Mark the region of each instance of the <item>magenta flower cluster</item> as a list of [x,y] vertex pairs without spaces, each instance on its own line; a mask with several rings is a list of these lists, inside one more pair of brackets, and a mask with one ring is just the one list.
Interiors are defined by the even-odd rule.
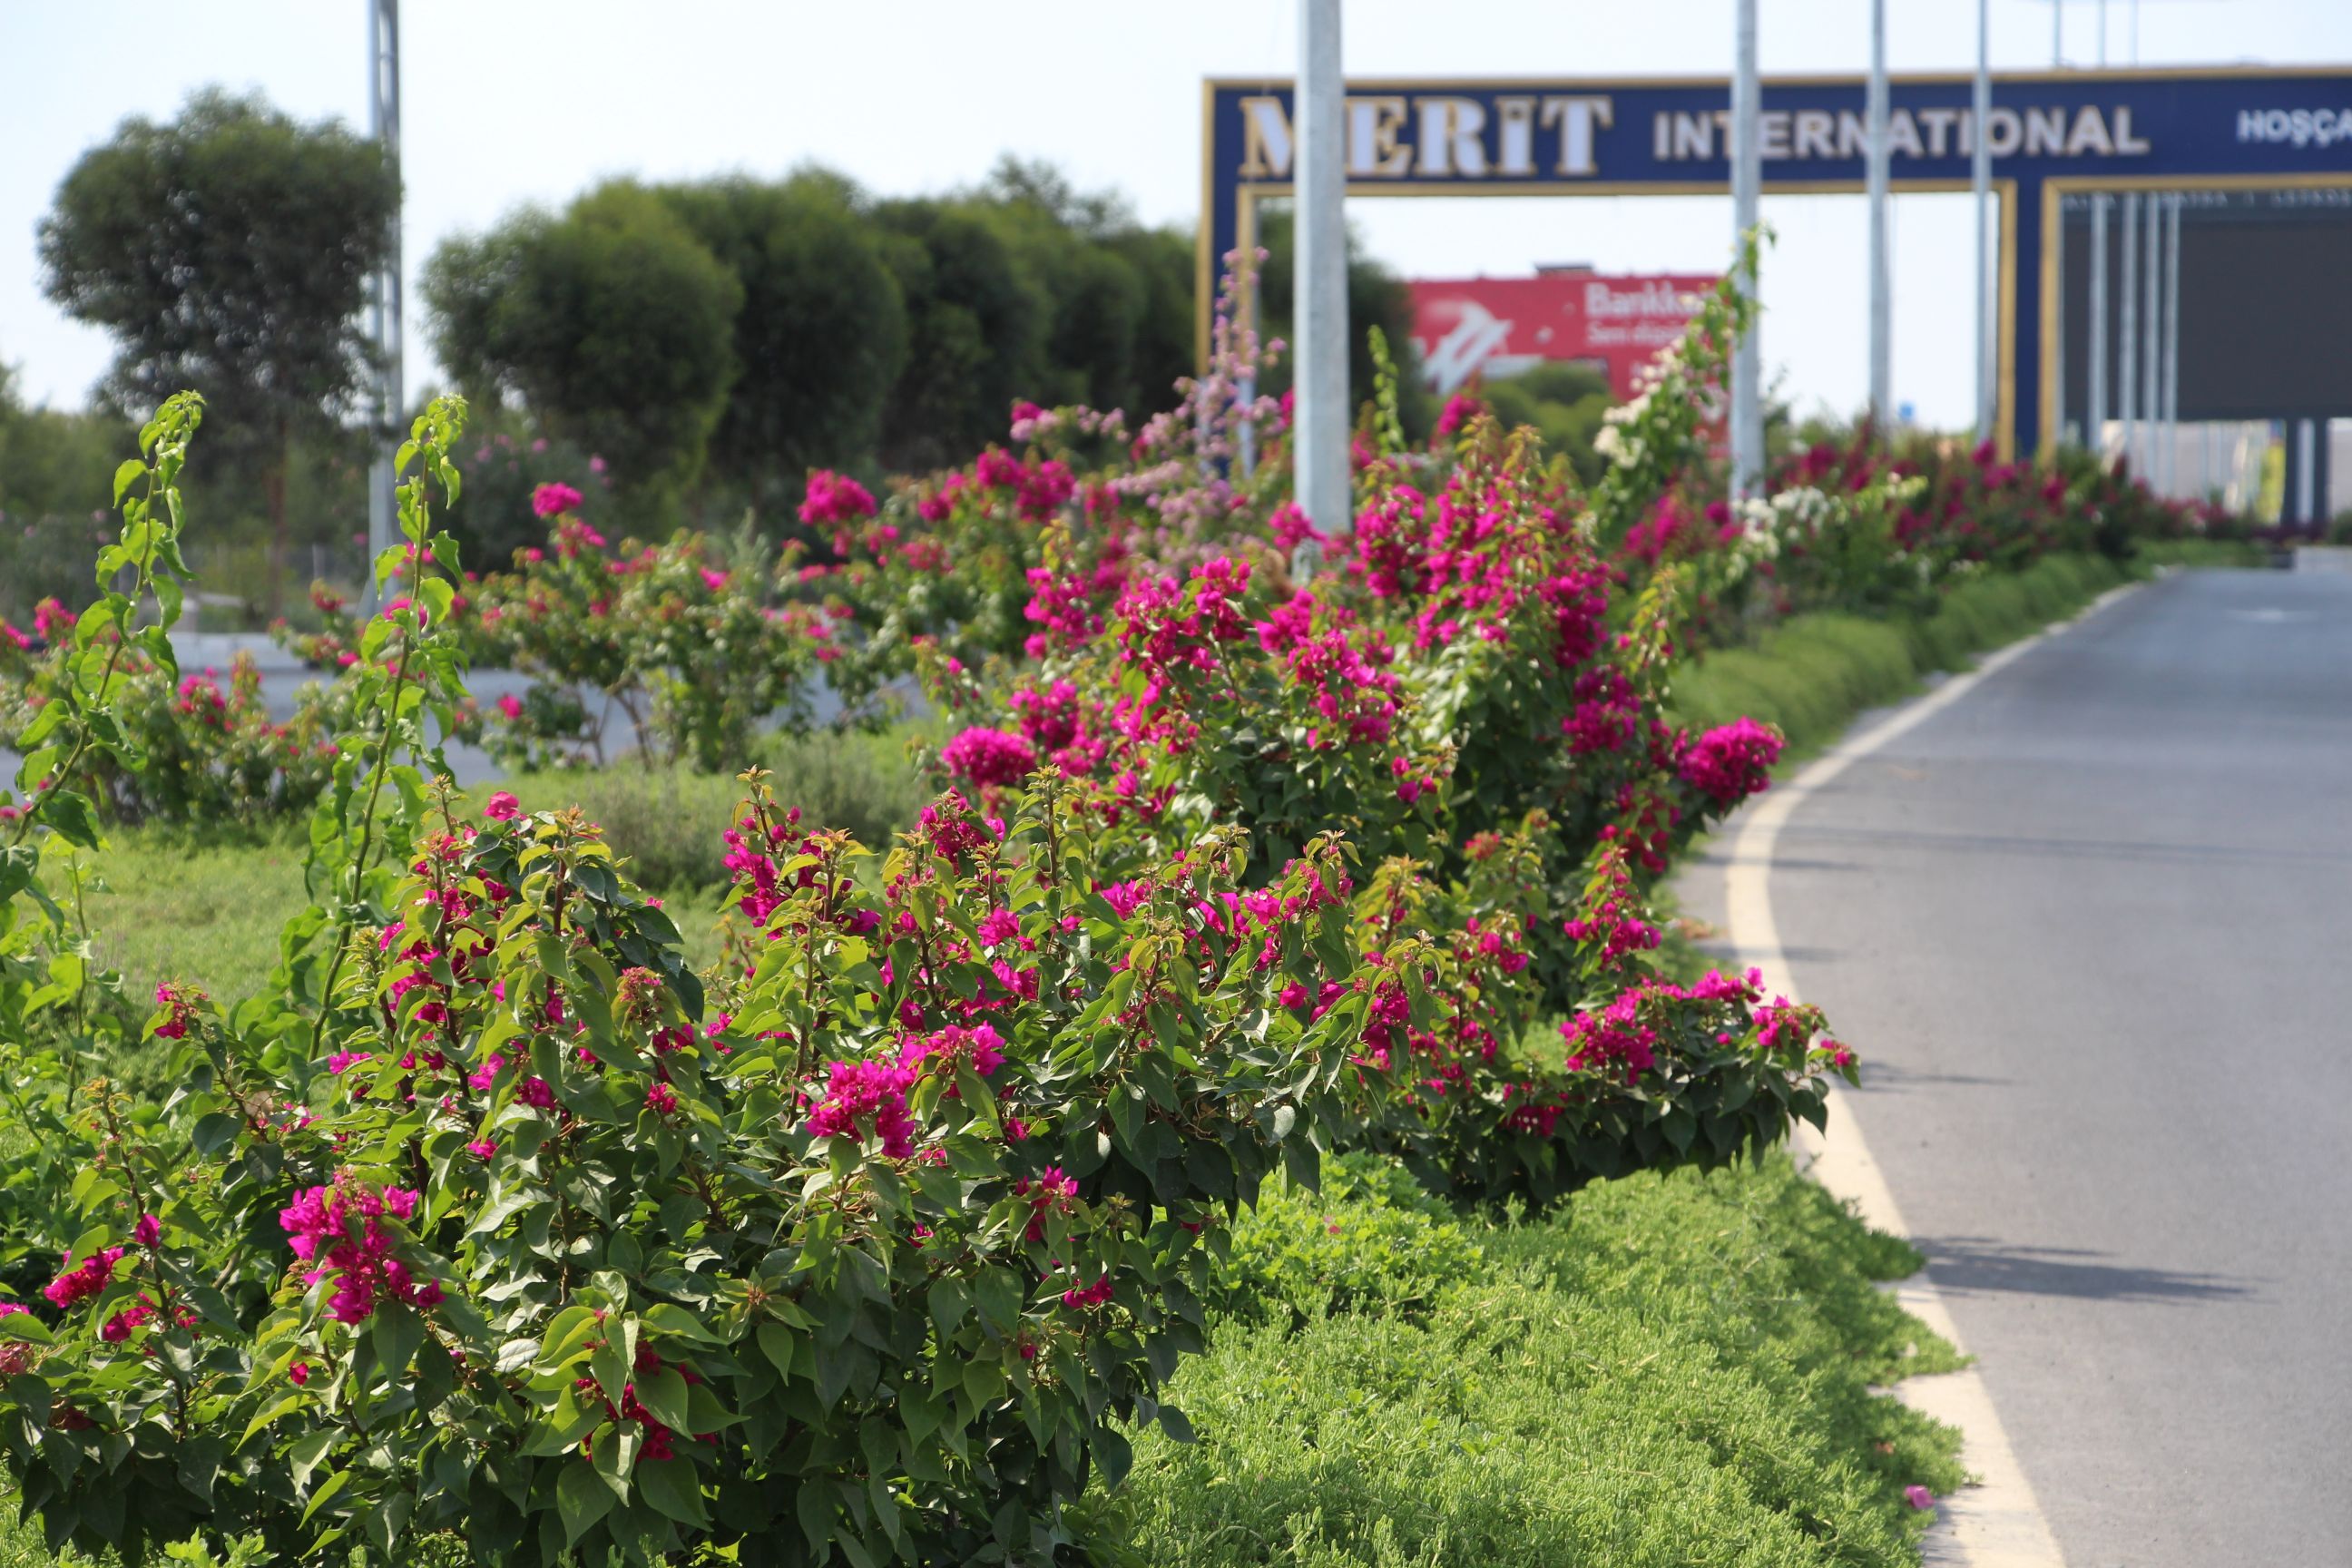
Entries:
[[1018,784],[1036,768],[1036,754],[1029,742],[1019,735],[991,728],[970,727],[956,736],[942,749],[941,760],[953,774],[981,787]]
[[1781,752],[1783,742],[1775,731],[1744,716],[1731,724],[1711,730],[1689,743],[1677,763],[1680,778],[1726,810],[1769,786],[1770,768]]
[[576,509],[583,501],[583,494],[570,485],[556,480],[538,485],[532,493],[531,503],[534,513],[543,519],[551,518]]
[[420,1194],[394,1186],[379,1189],[338,1179],[338,1184],[307,1188],[280,1215],[280,1223],[297,1257],[314,1265],[302,1278],[311,1285],[332,1276],[336,1285],[329,1308],[336,1321],[353,1325],[369,1320],[380,1301],[388,1299],[420,1308],[435,1306],[444,1298],[440,1285],[432,1279],[419,1281],[394,1251],[394,1237],[383,1224],[386,1215],[404,1222],[415,1215]]
[[810,1113],[805,1127],[816,1137],[879,1138],[887,1158],[906,1158],[912,1154],[915,1129],[907,1108],[906,1092],[917,1077],[911,1068],[866,1061],[829,1063],[826,1091]]

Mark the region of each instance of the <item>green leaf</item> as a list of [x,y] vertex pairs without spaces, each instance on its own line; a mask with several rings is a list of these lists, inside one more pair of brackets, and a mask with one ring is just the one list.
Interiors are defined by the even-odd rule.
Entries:
[[586,1463],[573,1462],[562,1466],[556,1485],[558,1510],[564,1531],[567,1548],[576,1546],[583,1535],[603,1520],[617,1503],[617,1498],[603,1478]]
[[302,1522],[307,1524],[323,1504],[351,1482],[353,1472],[347,1468],[337,1471],[313,1493],[302,1517]]
[[553,1457],[575,1450],[579,1443],[604,1421],[606,1413],[602,1400],[583,1400],[579,1390],[567,1384],[559,1394],[554,1406],[535,1425],[522,1451],[528,1457]]
[[535,1364],[551,1368],[560,1366],[568,1361],[593,1336],[597,1322],[593,1310],[584,1306],[573,1306],[558,1312],[549,1324],[542,1336],[541,1351],[535,1359]]
[[310,1433],[295,1442],[287,1454],[295,1484],[298,1489],[307,1485],[309,1477],[322,1460],[337,1438],[338,1433],[331,1428]]
[[636,1485],[645,1500],[658,1511],[681,1523],[702,1528],[709,1523],[698,1472],[692,1461],[682,1458],[641,1462],[635,1471]]
[[973,1283],[972,1295],[984,1323],[999,1333],[1010,1333],[1018,1323],[1023,1295],[1017,1279],[1008,1269],[992,1266],[983,1269]]
[[788,1380],[793,1375],[797,1352],[797,1338],[792,1330],[781,1322],[764,1321],[758,1326],[757,1336],[760,1348],[782,1378]]
[[191,1141],[199,1154],[209,1157],[233,1142],[242,1124],[238,1117],[224,1112],[211,1112],[198,1119],[191,1133]]
[[650,1414],[674,1431],[690,1431],[691,1422],[688,1403],[688,1386],[680,1373],[673,1367],[665,1367],[651,1375],[640,1374],[634,1380],[637,1398]]
[[117,468],[113,482],[113,504],[119,506],[133,483],[146,472],[146,466],[140,458],[126,458]]
[[68,842],[82,847],[95,849],[100,846],[100,831],[93,805],[85,796],[71,789],[60,788],[48,792],[42,806],[42,820]]
[[648,1307],[641,1316],[645,1325],[664,1334],[688,1339],[709,1344],[720,1344],[726,1342],[713,1332],[693,1313],[673,1303],[663,1302]]

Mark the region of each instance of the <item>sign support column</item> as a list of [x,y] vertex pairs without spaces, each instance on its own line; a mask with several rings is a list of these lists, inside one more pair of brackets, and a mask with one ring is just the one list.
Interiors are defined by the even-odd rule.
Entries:
[[2108,389],[2107,214],[2110,198],[2104,193],[2092,193],[2090,212],[2088,331],[2086,381],[2086,418],[2084,443],[2104,467],[2105,459],[2105,426],[2107,418]]
[[[1297,176],[1295,184],[1295,240],[1296,383],[1295,486],[1298,503],[1315,525],[1334,536],[1349,531],[1352,519],[1349,441],[1348,372],[1349,342],[1344,199],[1345,163],[1340,0],[1298,0],[1300,65],[1297,86]],[[1317,563],[1308,544],[1301,546],[1300,575],[1310,574]]]
[[[373,562],[397,541],[394,451],[402,437],[401,424],[404,410],[402,302],[403,252],[399,205],[395,205],[389,226],[389,255],[385,265],[373,280],[371,321],[378,362],[373,409],[374,455],[369,468],[367,549],[360,596],[362,610],[373,615],[378,600]],[[385,163],[399,172],[398,0],[369,0],[371,126]]]
[[2120,250],[2120,292],[2118,339],[2119,420],[2122,426],[2122,456],[2136,473],[2139,466],[2137,412],[2137,227],[2140,196],[2128,191],[2120,197],[2123,216]]
[[1994,337],[1996,314],[1992,300],[1990,195],[1989,20],[1990,0],[1978,0],[1978,58],[1972,94],[1971,146],[1971,185],[1975,208],[1976,265],[1975,268],[1977,437],[1979,441],[1994,439],[1998,415],[1997,363]]
[[1874,435],[1884,443],[1891,413],[1891,291],[1888,224],[1889,180],[1889,99],[1885,58],[1885,0],[1872,0],[1872,57],[1866,97],[1867,142],[1866,188],[1869,209],[1870,300],[1869,304],[1869,405]]
[[[1735,259],[1744,253],[1747,237],[1759,226],[1761,164],[1759,142],[1760,96],[1757,47],[1757,0],[1738,0],[1735,63],[1730,108],[1730,158],[1734,201]],[[1738,345],[1733,366],[1731,423],[1732,489],[1735,495],[1749,495],[1761,488],[1764,462],[1763,418],[1760,399],[1760,321],[1752,322]],[[1758,293],[1755,278],[1744,275],[1740,285],[1753,302]]]

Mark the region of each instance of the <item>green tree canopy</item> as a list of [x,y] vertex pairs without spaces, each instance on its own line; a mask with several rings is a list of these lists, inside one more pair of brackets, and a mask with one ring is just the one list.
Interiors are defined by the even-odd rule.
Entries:
[[184,386],[204,393],[212,426],[266,456],[272,536],[270,600],[274,609],[286,542],[285,479],[293,438],[324,429],[359,403],[373,359],[360,317],[371,279],[387,259],[399,199],[399,180],[376,146],[331,121],[304,126],[254,98],[198,92],[172,122],[126,120],[110,141],[89,151],[67,175],[37,237],[46,293],[70,315],[110,331],[119,352],[100,391],[117,406],[144,411]]
[[833,174],[809,170],[778,184],[737,178],[660,188],[660,195],[718,260],[734,273],[743,295],[731,336],[736,375],[711,443],[713,477],[768,505],[796,495],[806,468],[870,468],[881,437],[883,404],[908,360],[908,319],[898,279],[884,258],[881,237],[863,212],[855,186]]
[[987,216],[962,204],[909,200],[883,203],[876,216],[889,237],[884,252],[907,303],[908,359],[885,405],[881,458],[887,467],[902,471],[930,469],[963,460],[989,440],[1003,438],[1013,400],[1028,395],[1044,376],[1046,319],[1039,295],[1022,277],[1015,257]]
[[436,352],[451,374],[478,402],[518,400],[551,432],[604,457],[623,487],[640,495],[667,492],[694,481],[723,411],[735,364],[734,331],[744,291],[733,270],[715,258],[668,202],[641,185],[611,182],[575,200],[560,216],[527,210],[484,236],[446,240],[427,264],[424,288]]

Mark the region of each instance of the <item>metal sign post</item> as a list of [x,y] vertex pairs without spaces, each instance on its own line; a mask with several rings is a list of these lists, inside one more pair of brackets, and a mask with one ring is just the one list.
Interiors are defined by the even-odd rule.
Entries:
[[1868,148],[1866,190],[1869,210],[1870,313],[1869,318],[1869,408],[1874,433],[1883,442],[1891,411],[1891,286],[1888,223],[1889,124],[1885,47],[1885,0],[1872,0],[1872,54],[1866,108]]
[[[375,454],[369,469],[367,558],[361,592],[362,610],[372,615],[379,604],[373,562],[395,543],[397,532],[394,452],[402,437],[400,426],[404,410],[403,323],[403,251],[399,203],[395,204],[389,229],[389,256],[374,280],[370,322],[379,360],[372,417]],[[384,159],[398,173],[399,162],[398,0],[369,0],[371,127]]]
[[[1348,382],[1349,339],[1344,206],[1345,157],[1340,0],[1298,0],[1300,61],[1295,233],[1295,486],[1297,501],[1313,523],[1328,534],[1345,532],[1352,522],[1349,437],[1350,419]],[[1310,555],[1299,563],[1310,574],[1316,562]]]

